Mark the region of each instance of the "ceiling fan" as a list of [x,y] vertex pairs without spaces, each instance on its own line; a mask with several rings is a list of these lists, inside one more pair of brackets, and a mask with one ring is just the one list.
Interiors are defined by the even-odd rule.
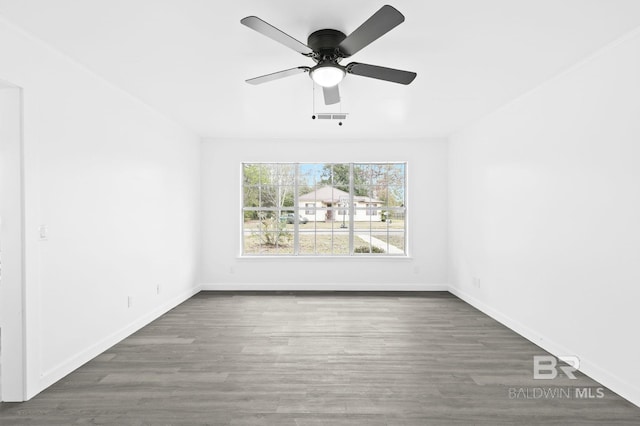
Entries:
[[404,21],[404,16],[392,6],[386,5],[381,8],[348,36],[340,31],[333,29],[322,29],[309,34],[306,45],[259,18],[255,16],[249,16],[242,19],[242,24],[314,60],[317,64],[313,67],[301,66],[249,79],[245,82],[256,85],[301,73],[308,73],[314,82],[323,87],[323,92],[325,104],[330,105],[340,102],[340,95],[338,85],[347,74],[351,74],[408,85],[414,80],[417,74],[412,72],[355,62],[351,62],[345,66],[339,64],[342,59],[350,57],[397,26]]

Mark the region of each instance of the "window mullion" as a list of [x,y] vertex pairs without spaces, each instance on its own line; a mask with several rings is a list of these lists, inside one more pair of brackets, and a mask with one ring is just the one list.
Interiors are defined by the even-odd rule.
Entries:
[[294,192],[293,196],[294,212],[294,255],[298,256],[299,252],[299,206],[298,199],[299,193],[298,189],[299,181],[299,174],[298,176],[299,168],[299,163],[296,163],[294,173],[294,186],[293,190]]
[[354,251],[354,216],[355,212],[354,197],[354,163],[349,163],[349,221],[348,231],[349,233],[349,255],[353,255]]

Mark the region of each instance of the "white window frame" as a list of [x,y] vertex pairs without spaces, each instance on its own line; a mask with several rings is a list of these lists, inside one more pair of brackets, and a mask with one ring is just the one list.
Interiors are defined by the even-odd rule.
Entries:
[[[408,229],[406,219],[408,215],[407,198],[408,183],[407,178],[407,162],[339,162],[309,163],[297,162],[293,163],[281,162],[243,162],[241,166],[242,216],[241,257],[284,257],[288,256],[301,257],[360,257],[364,256],[377,257],[408,257],[407,249],[408,245]],[[297,214],[293,226],[293,250],[280,253],[248,253],[245,249],[245,239],[247,235],[244,218],[247,211],[273,212],[290,211],[297,212],[304,215],[317,217],[318,213],[324,211],[326,215],[330,210],[336,223],[348,222],[348,227],[349,248],[348,253],[300,253],[299,241],[301,228]],[[244,206],[245,200],[244,170],[246,165],[284,165],[295,166],[295,179],[293,195],[293,206],[284,206],[279,208],[255,207]],[[304,206],[299,204],[299,189],[301,185],[299,178],[300,166],[305,164],[318,165],[349,165],[349,198],[347,206],[341,201],[335,202],[329,207],[320,207],[315,203],[304,202]],[[370,166],[372,165],[384,166],[397,165],[403,165],[402,188],[404,201],[401,206],[386,206],[382,203],[365,203],[365,206],[356,207],[354,181],[354,167],[359,166]],[[385,211],[387,219],[399,213],[403,218],[403,228],[390,230],[389,221],[386,228],[387,248],[393,247],[388,238],[393,234],[402,235],[403,245],[400,253],[388,251],[381,253],[372,252],[366,253],[355,253],[355,224],[362,221],[355,221],[356,211],[364,210],[367,217],[380,217],[379,211]],[[375,238],[371,226],[368,234],[370,242]],[[315,237],[318,233],[316,228],[313,233],[307,232],[303,227],[303,235],[311,234]],[[260,184],[258,188],[263,189],[268,184]],[[369,246],[373,252],[373,242]],[[358,242],[358,246],[363,246],[362,242]]]

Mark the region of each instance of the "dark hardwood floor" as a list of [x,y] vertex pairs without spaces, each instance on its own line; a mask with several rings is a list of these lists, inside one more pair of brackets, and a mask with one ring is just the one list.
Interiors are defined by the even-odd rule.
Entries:
[[[279,425],[313,426],[368,425],[494,425],[507,424],[608,425],[640,425],[640,409],[605,388],[603,398],[575,398],[575,388],[590,388],[594,397],[600,384],[577,372],[577,379],[533,380],[533,356],[547,353],[449,293],[388,293],[274,292],[256,293],[202,292],[115,346],[26,403],[0,405],[0,425],[10,425]],[[550,397],[548,389],[555,389],[555,398]],[[547,391],[547,397],[538,397],[541,391]]]

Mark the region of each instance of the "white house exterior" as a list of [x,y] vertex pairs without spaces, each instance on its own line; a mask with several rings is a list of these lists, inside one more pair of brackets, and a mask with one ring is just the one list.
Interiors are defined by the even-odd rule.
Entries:
[[[298,198],[298,205],[300,209],[300,215],[310,221],[338,221],[349,220],[349,193],[330,186],[325,186],[303,195]],[[382,201],[365,196],[353,196],[354,217],[354,221],[381,221],[382,218],[381,213]]]

